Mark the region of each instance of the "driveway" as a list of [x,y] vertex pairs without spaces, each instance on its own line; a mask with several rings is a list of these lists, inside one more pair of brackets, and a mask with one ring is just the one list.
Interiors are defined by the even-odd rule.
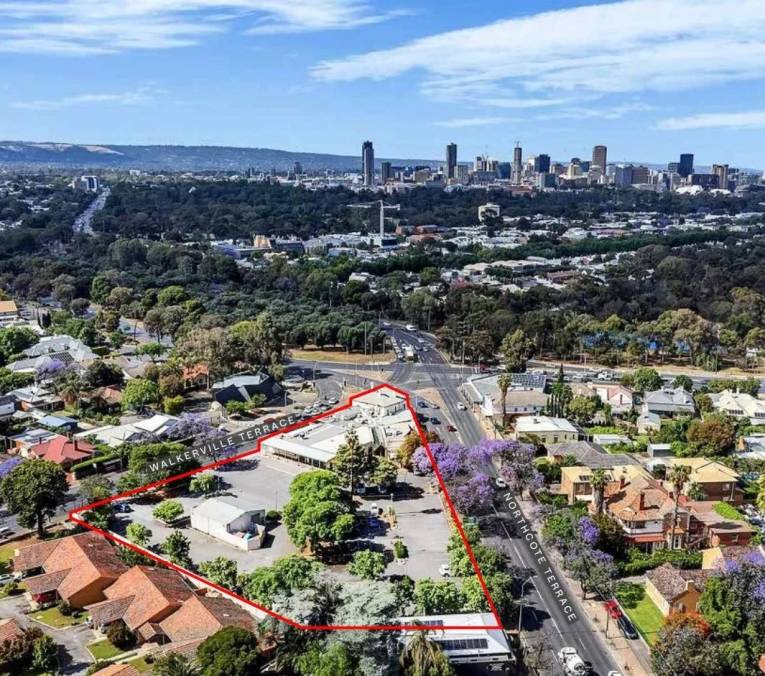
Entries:
[[94,640],[94,631],[84,624],[64,629],[54,629],[34,621],[23,612],[29,608],[24,595],[0,598],[0,618],[14,618],[24,627],[36,626],[53,639],[59,645],[59,657],[61,666],[58,673],[77,675],[84,674],[93,661],[85,646]]

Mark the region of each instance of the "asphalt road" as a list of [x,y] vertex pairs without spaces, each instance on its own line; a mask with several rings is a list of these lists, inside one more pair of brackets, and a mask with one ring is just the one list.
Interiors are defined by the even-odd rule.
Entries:
[[[592,673],[606,676],[609,671],[618,671],[609,650],[585,613],[579,600],[572,595],[555,564],[548,561],[538,535],[534,540],[537,546],[533,551],[519,521],[526,519],[510,494],[497,495],[495,521],[501,529],[499,537],[504,551],[513,565],[528,571],[532,577],[524,586],[522,625],[524,640],[533,645],[542,645],[548,666],[543,672],[554,674],[563,673],[554,656],[562,646],[573,646],[592,667]],[[460,409],[458,405],[463,400],[458,387],[474,369],[453,367],[446,363],[440,353],[433,347],[426,352],[418,352],[418,363],[396,362],[384,368],[391,371],[389,382],[408,390],[436,387],[445,403],[441,409],[416,409],[430,416],[438,417],[440,425],[428,425],[447,441],[457,441],[469,446],[474,445],[487,436],[471,411]],[[319,368],[316,382],[321,396],[338,396],[343,380],[358,386],[373,386],[378,383],[364,374],[367,369],[348,365],[323,363]],[[418,345],[417,336],[394,326],[385,329],[400,342]],[[300,362],[294,365],[302,371],[312,372],[314,363]],[[450,433],[445,429],[449,423],[456,427],[457,433]],[[430,348],[433,339],[418,333]],[[336,373],[354,369],[353,376]],[[486,467],[488,473],[495,474],[494,467]],[[577,616],[576,621],[569,621],[567,615]],[[414,396],[415,406],[421,397]]]

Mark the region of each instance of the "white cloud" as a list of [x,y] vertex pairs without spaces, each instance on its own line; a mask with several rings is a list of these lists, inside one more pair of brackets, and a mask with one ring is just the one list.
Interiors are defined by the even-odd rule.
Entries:
[[685,117],[674,117],[659,121],[656,125],[657,130],[686,130],[712,128],[745,129],[765,129],[765,110],[754,110],[756,111],[739,112],[698,114]]
[[315,78],[326,81],[382,80],[413,72],[422,74],[421,93],[433,99],[512,107],[562,105],[605,97],[651,91],[670,91],[745,79],[761,79],[765,70],[765,1],[756,0],[626,0],[535,14],[429,36],[397,46],[319,63],[312,71]]
[[195,45],[206,36],[231,30],[232,21],[241,21],[245,32],[256,33],[285,33],[347,29],[383,21],[398,15],[399,11],[374,13],[366,0],[41,0],[0,0],[0,52],[50,53],[68,55],[86,55],[118,52],[136,49],[166,49]]
[[97,93],[83,94],[53,99],[12,102],[11,107],[24,110],[43,111],[51,111],[74,107],[101,104],[127,106],[134,106],[146,104],[156,100],[157,96],[166,93],[162,90],[147,87],[120,93]]
[[432,123],[436,126],[447,128],[461,128],[483,126],[488,126],[519,121],[518,118],[498,117],[470,117],[468,118],[458,118],[449,120],[439,121]]

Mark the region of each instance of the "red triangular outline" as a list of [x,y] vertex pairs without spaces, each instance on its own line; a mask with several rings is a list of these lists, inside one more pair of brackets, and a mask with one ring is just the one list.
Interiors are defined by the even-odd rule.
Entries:
[[406,404],[444,495],[455,525],[461,537],[486,598],[492,615],[496,621],[496,625],[450,625],[438,626],[438,630],[473,630],[481,628],[489,630],[504,629],[503,625],[484,578],[465,533],[462,523],[454,506],[420,423],[408,392],[392,385],[384,383],[350,396],[347,403],[259,438],[255,448],[244,452],[168,478],[97,501],[70,511],[68,515],[69,520],[114,542],[146,556],[186,577],[197,581],[245,604],[253,607],[293,627],[303,630],[323,631],[336,630],[405,631],[433,631],[434,627],[426,625],[304,625],[246,598],[195,573],[177,565],[112,533],[93,526],[75,515],[120,499],[126,498],[175,481],[259,453],[263,441],[310,424],[316,421],[350,408],[355,399],[386,388],[403,396]]

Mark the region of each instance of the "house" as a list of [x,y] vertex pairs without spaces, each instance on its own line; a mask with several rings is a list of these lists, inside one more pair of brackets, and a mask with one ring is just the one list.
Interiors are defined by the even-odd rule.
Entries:
[[[673,458],[663,458],[652,465],[655,467],[661,464],[666,465],[668,475],[674,465],[683,465],[691,468],[689,479],[683,489],[683,494],[687,495],[694,484],[703,490],[705,496],[704,500],[729,502],[736,505],[742,504],[744,496],[743,490],[738,487],[740,476],[738,472],[718,462],[705,458]],[[670,488],[669,482],[665,481],[665,487]]]
[[516,440],[533,437],[543,444],[556,444],[561,442],[576,441],[579,437],[579,430],[570,422],[563,418],[543,416],[521,416],[516,420],[512,436]]
[[6,368],[15,373],[32,373],[75,365],[83,365],[96,359],[97,355],[84,343],[78,339],[63,335],[41,337],[39,342],[23,351],[25,358],[8,364]]
[[695,412],[695,402],[691,393],[680,387],[676,388],[664,388],[654,391],[645,393],[643,400],[643,410],[663,416],[688,415],[693,415]]
[[735,392],[727,390],[717,393],[710,393],[709,395],[712,405],[715,410],[726,414],[737,419],[748,419],[751,425],[765,425],[765,402],[758,399],[747,393]]
[[23,456],[27,455],[29,448],[52,439],[58,435],[54,432],[41,428],[26,429],[23,433],[9,437],[10,444],[9,453],[19,453]]
[[[505,410],[508,415],[518,415],[541,414],[545,408],[549,397],[544,392],[547,377],[542,374],[525,374],[510,374],[511,382],[506,394],[505,403]],[[499,374],[491,374],[471,377],[461,388],[468,400],[476,406],[481,407],[481,412],[487,417],[499,417],[502,412],[502,394],[498,384]]]
[[639,434],[649,434],[652,432],[661,430],[661,417],[657,413],[653,413],[645,409],[641,409],[641,412],[636,421],[637,430]]
[[748,545],[758,531],[744,519],[731,518],[721,515],[716,509],[717,502],[711,501],[693,501],[682,499],[684,506],[683,515],[681,519],[683,526],[687,531],[685,538],[685,546],[692,547],[742,546]]
[[9,396],[13,396],[19,403],[19,408],[23,411],[53,411],[64,407],[64,402],[60,397],[44,386],[40,384],[35,384],[14,390],[8,393]]
[[600,384],[594,383],[590,386],[603,404],[611,407],[611,412],[615,415],[626,415],[632,411],[634,404],[634,393],[631,389],[619,384]]
[[15,618],[4,618],[0,620],[0,647],[7,642],[11,642],[23,636],[24,634],[24,629]]
[[106,413],[116,412],[120,410],[123,396],[122,391],[116,387],[108,386],[104,386],[95,389],[81,396],[81,400],[86,402],[99,411]]
[[[397,620],[397,624],[433,627],[427,634],[428,640],[438,644],[451,664],[462,665],[472,673],[510,674],[513,667],[514,657],[504,632],[500,629],[487,629],[496,625],[496,620],[489,612],[430,616],[403,617]],[[415,633],[403,630],[399,640],[405,643]],[[462,629],[438,629],[444,626],[458,626]]]
[[638,461],[628,454],[609,454],[602,445],[588,441],[583,440],[549,444],[546,444],[547,456],[559,463],[568,456],[573,457],[578,464],[590,468],[610,468],[623,465],[639,465]]
[[92,676],[141,676],[141,672],[131,665],[126,663],[115,663],[93,672]]
[[232,376],[213,384],[212,389],[213,396],[217,402],[224,405],[229,401],[236,401],[248,404],[255,395],[262,395],[266,401],[270,401],[282,393],[282,389],[270,374],[261,371],[255,374]]
[[125,572],[126,568],[109,542],[96,533],[89,532],[53,540],[44,541],[16,550],[13,562],[14,571],[22,574],[28,598],[34,607],[64,599],[72,608],[81,608],[104,599],[104,591]]
[[115,621],[122,620],[131,631],[135,632],[141,642],[161,639],[163,633],[159,624],[182,606],[194,593],[182,577],[175,571],[159,567],[137,565],[122,573],[104,592],[106,599],[87,606],[94,629],[102,630]]
[[255,623],[253,616],[229,598],[194,594],[184,601],[180,608],[159,623],[162,631],[169,641],[176,643],[205,638],[228,626],[235,626],[252,631]]
[[765,562],[765,545],[761,544],[757,545],[747,545],[715,546],[702,550],[702,569],[707,570],[714,570],[723,568],[732,563],[734,564],[743,558],[755,561],[761,561]]
[[13,396],[8,395],[0,396],[0,421],[8,419],[12,417],[16,410],[17,399]]
[[19,312],[15,302],[12,300],[0,300],[0,328],[11,324],[20,319]]
[[26,451],[22,451],[22,455],[29,457],[47,460],[55,463],[67,472],[75,464],[91,458],[96,449],[86,441],[78,439],[71,440],[61,435],[56,436],[41,443],[30,447]]
[[648,443],[646,449],[648,456],[652,458],[669,458],[674,457],[671,446],[671,444],[665,443]]
[[74,432],[77,428],[78,424],[78,420],[62,415],[48,414],[37,419],[37,423],[49,429],[51,429],[57,432]]
[[195,507],[191,513],[191,527],[245,551],[257,549],[261,546],[266,534],[264,523],[266,509],[253,509],[239,499],[227,497],[207,499]]
[[[578,466],[561,467],[561,474],[560,493],[566,496],[568,503],[572,504],[576,501],[592,502],[594,498],[594,492],[591,484],[594,468],[576,465]],[[613,483],[626,483],[638,477],[650,478],[650,474],[638,464],[616,465],[607,468],[603,468],[608,482]]]
[[697,612],[698,604],[706,580],[711,571],[706,570],[686,570],[680,569],[669,563],[665,563],[660,566],[646,573],[646,593],[666,617],[676,613]]

